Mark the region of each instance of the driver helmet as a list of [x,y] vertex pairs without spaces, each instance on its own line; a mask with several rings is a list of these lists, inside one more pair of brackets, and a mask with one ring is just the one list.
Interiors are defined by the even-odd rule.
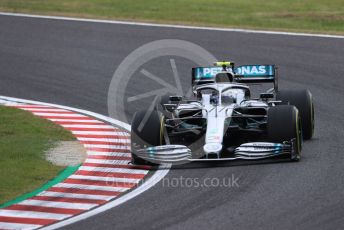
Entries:
[[215,77],[215,82],[218,83],[229,82],[233,82],[234,78],[234,76],[232,72],[224,71],[220,71],[222,72],[217,73]]

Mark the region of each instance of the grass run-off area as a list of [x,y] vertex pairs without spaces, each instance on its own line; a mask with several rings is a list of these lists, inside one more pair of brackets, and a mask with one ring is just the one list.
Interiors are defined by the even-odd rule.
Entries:
[[0,11],[30,13],[34,14],[55,15],[71,16],[93,18],[109,19],[130,20],[152,22],[210,26],[233,27],[276,30],[331,33],[336,34],[344,34],[344,0],[224,0],[117,0],[6,0],[0,0]]
[[0,205],[5,202],[38,188],[45,183],[56,176],[63,168],[54,165],[44,159],[44,153],[58,141],[70,140],[74,140],[74,136],[70,132],[55,124],[45,119],[40,118],[28,112],[18,109],[0,106]]

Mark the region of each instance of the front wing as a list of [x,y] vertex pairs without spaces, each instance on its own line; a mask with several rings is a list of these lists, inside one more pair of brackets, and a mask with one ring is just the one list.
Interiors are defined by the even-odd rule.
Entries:
[[192,151],[184,145],[165,145],[152,147],[141,149],[135,151],[135,155],[143,159],[151,162],[160,164],[163,163],[167,163],[182,164],[190,162],[218,161],[245,160],[256,160],[269,158],[288,155],[293,159],[298,159],[298,154],[296,150],[296,139],[292,139],[292,140],[281,143],[261,142],[252,142],[243,144],[236,148],[234,152],[233,157],[220,158],[192,158]]

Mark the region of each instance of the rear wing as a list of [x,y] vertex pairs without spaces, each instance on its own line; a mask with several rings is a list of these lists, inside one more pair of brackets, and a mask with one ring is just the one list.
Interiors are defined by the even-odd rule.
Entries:
[[[235,78],[235,82],[242,83],[273,83],[274,85],[275,91],[277,91],[278,87],[277,67],[274,65],[243,65],[237,67],[233,69],[228,69],[234,73]],[[216,74],[222,71],[224,69],[221,67],[196,67],[192,69],[192,84],[193,86],[210,83],[214,83]]]
[[198,85],[210,83],[214,83],[216,74],[222,71],[224,69],[221,67],[194,67],[196,68],[192,68],[192,84],[193,86]]

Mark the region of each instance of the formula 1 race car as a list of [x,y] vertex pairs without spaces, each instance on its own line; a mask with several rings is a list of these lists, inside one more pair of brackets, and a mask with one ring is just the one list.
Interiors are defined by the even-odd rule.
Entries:
[[[242,159],[249,160],[277,157],[286,157],[293,161],[299,161],[303,140],[311,139],[314,131],[314,108],[311,94],[309,90],[278,90],[278,83],[277,68],[273,65],[246,65],[235,67],[233,62],[216,62],[214,67],[197,67],[192,69],[192,83],[194,98],[187,99],[180,96],[174,96],[162,95],[156,105],[156,109],[149,111],[139,111],[135,113],[132,123],[131,140],[132,164],[138,164],[183,163],[197,161],[218,161]],[[251,98],[250,83],[270,83],[274,83],[274,87],[260,94],[259,98]]]

